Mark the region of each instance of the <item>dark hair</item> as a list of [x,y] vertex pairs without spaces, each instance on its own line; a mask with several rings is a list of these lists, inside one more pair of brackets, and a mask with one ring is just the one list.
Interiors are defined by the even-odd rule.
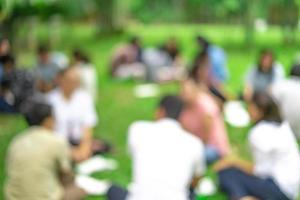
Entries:
[[42,54],[47,53],[50,51],[49,46],[48,46],[44,44],[43,44],[39,46],[37,50],[38,54]]
[[140,38],[136,36],[132,36],[134,37],[131,37],[129,41],[131,44],[135,44],[135,45],[139,43],[140,42]]
[[262,58],[266,56],[266,55],[270,55],[272,58],[273,63],[272,64],[274,63],[274,56],[275,58],[273,51],[270,49],[262,49],[259,55],[258,68],[258,70],[261,70],[262,68],[261,64]]
[[52,115],[52,107],[46,103],[34,101],[32,100],[33,101],[28,101],[22,104],[21,112],[24,116],[29,126],[38,126],[42,124],[46,118],[51,117]]
[[190,78],[194,80],[196,82],[202,81],[200,79],[199,81],[198,73],[201,68],[205,67],[205,65],[209,58],[208,53],[206,51],[202,51],[196,58],[194,61],[194,62],[189,74]]
[[15,58],[11,55],[10,54],[8,55],[2,56],[1,58],[1,62],[4,66],[5,65],[9,63],[13,65],[15,64]]
[[252,103],[254,103],[257,107],[263,114],[262,120],[261,118],[260,121],[263,120],[273,122],[281,123],[282,121],[282,117],[281,117],[279,109],[277,105],[270,95],[265,92],[255,92],[252,98]]
[[174,95],[167,95],[162,98],[159,104],[159,107],[165,110],[166,114],[166,117],[174,119],[178,119],[184,107],[184,102],[181,98],[181,97]]
[[210,44],[210,43],[205,37],[201,36],[197,36],[196,39],[198,43],[199,44],[203,46],[203,50],[206,51]]
[[79,49],[75,49],[73,52],[73,57],[85,63],[89,63],[90,61],[90,60],[86,54],[82,51]]
[[295,76],[300,77],[300,64],[295,64],[292,68],[290,74],[291,76]]

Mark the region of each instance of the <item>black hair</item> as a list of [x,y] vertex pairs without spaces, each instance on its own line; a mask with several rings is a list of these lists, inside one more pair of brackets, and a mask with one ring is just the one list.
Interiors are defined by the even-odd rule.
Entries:
[[282,123],[282,118],[279,109],[277,105],[273,99],[268,93],[264,92],[255,92],[252,98],[252,103],[254,103],[257,107],[263,114],[263,118],[258,121],[263,121],[261,120],[273,122]]
[[49,105],[43,102],[40,102],[32,100],[26,102],[22,104],[21,112],[24,116],[29,126],[41,126],[45,119],[52,116],[52,107]]
[[139,43],[140,39],[138,36],[134,36],[130,38],[129,41],[131,44],[135,44]]
[[[258,70],[261,71],[262,69],[261,62],[263,57],[267,55],[270,55],[272,58],[272,63],[273,61],[272,65],[274,64],[275,56],[272,50],[270,49],[264,48],[266,49],[262,49],[259,55],[258,65],[256,66],[258,66]],[[273,72],[272,68],[271,67],[271,72]]]
[[0,62],[4,65],[8,64],[9,63],[13,65],[15,64],[15,60],[14,56],[13,56],[9,54],[7,55],[2,56]]
[[293,65],[293,66],[290,73],[291,76],[295,76],[300,77],[300,64],[297,64]]
[[41,54],[48,53],[50,50],[49,46],[45,45],[47,44],[43,44],[39,46],[37,50],[38,53]]
[[207,51],[203,51],[198,55],[197,55],[196,59],[195,59],[189,74],[189,77],[196,82],[202,81],[200,79],[199,81],[198,73],[201,68],[205,67],[205,63],[208,61],[209,57]]
[[161,100],[159,104],[159,107],[165,110],[166,114],[166,117],[174,119],[178,119],[184,107],[184,102],[181,97],[174,95],[165,95]]
[[203,50],[206,51],[210,44],[210,43],[205,37],[201,36],[197,36],[196,39],[198,43],[199,44],[203,46]]

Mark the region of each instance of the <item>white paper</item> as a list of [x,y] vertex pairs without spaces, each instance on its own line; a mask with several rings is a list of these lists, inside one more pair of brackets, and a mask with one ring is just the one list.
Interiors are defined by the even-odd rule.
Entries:
[[206,178],[202,178],[196,189],[196,194],[200,195],[209,196],[214,195],[217,191],[216,187],[214,183],[211,178],[205,177]]
[[239,101],[230,101],[225,104],[224,107],[225,120],[231,125],[235,127],[245,127],[249,125],[250,123],[250,117],[248,111],[244,108],[243,104]]
[[114,170],[118,168],[118,164],[115,160],[111,159],[108,159],[101,156],[95,156],[91,158],[78,164],[77,167],[77,171],[79,174],[88,175],[93,173],[96,172],[108,170]]
[[111,185],[111,183],[105,180],[103,180],[101,181],[87,176],[81,175],[79,175],[75,177],[75,184],[82,189],[89,195],[105,195]]
[[142,84],[144,85],[139,85],[134,88],[134,95],[139,98],[155,97],[159,95],[159,87],[155,84]]

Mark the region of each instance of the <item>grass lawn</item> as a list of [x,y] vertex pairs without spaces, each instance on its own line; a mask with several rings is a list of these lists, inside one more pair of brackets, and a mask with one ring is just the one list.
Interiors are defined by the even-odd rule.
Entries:
[[[133,96],[133,87],[139,82],[131,81],[121,81],[111,80],[107,74],[108,65],[111,53],[114,47],[125,40],[130,35],[140,35],[146,47],[160,44],[170,36],[174,36],[178,38],[185,59],[189,63],[196,50],[196,45],[193,38],[198,34],[206,35],[212,41],[223,47],[226,51],[228,55],[228,64],[231,76],[227,86],[227,90],[236,95],[243,87],[243,80],[244,74],[250,64],[254,62],[260,49],[264,47],[270,47],[274,49],[278,59],[288,70],[293,58],[297,52],[297,43],[287,47],[281,43],[282,40],[280,31],[274,27],[264,33],[256,33],[255,47],[246,47],[243,43],[243,29],[238,26],[220,26],[177,25],[129,26],[123,35],[94,38],[95,29],[92,26],[78,24],[76,25],[66,25],[61,30],[61,41],[57,48],[69,54],[74,47],[79,47],[86,51],[90,54],[92,62],[96,65],[99,76],[99,97],[97,103],[97,108],[99,115],[100,121],[99,125],[96,129],[96,137],[101,137],[111,142],[114,147],[114,153],[110,156],[119,161],[120,166],[118,170],[111,172],[103,172],[94,174],[95,177],[109,179],[118,184],[125,186],[130,182],[131,172],[131,163],[126,151],[126,132],[129,124],[136,120],[146,119],[152,119],[153,115],[153,111],[159,98],[138,99]],[[6,150],[9,143],[13,137],[26,127],[24,122],[20,116],[14,116],[2,115],[0,118],[0,188],[3,188],[5,177],[4,171]],[[247,157],[246,133],[248,129],[237,129],[228,126],[228,130],[231,142],[235,148],[240,152],[242,156]],[[18,62],[27,65],[33,64],[33,59],[32,52],[27,52],[20,55]],[[161,94],[168,93],[174,93],[178,91],[178,85],[174,84],[161,85]],[[41,39],[46,38],[47,25],[39,27],[39,36]],[[222,194],[218,194],[208,199],[217,200],[227,199]],[[4,199],[2,190],[0,190],[0,199]],[[104,199],[90,197],[87,199]]]

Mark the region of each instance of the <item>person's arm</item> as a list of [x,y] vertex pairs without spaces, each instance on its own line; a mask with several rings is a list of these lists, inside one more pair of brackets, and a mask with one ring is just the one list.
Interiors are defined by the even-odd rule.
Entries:
[[71,162],[71,157],[70,148],[66,141],[61,140],[59,148],[57,148],[58,166],[58,173],[60,180],[63,185],[67,185],[73,182],[74,180],[74,173],[72,169]]
[[210,140],[209,139],[211,132],[213,124],[213,119],[210,115],[206,114],[205,115],[203,118],[203,134],[204,132],[202,140],[205,143],[203,144],[208,144],[206,143]]
[[201,141],[197,141],[199,142],[198,148],[197,146],[195,153],[195,168],[194,175],[191,182],[190,187],[191,189],[195,189],[198,185],[202,178],[204,173],[205,173],[206,167],[205,151],[204,146]]
[[93,133],[93,129],[91,128],[85,128],[84,131],[83,136],[80,143],[79,147],[75,148],[72,153],[73,153],[73,157],[76,162],[80,162],[85,160],[89,158],[92,154],[92,147]]

